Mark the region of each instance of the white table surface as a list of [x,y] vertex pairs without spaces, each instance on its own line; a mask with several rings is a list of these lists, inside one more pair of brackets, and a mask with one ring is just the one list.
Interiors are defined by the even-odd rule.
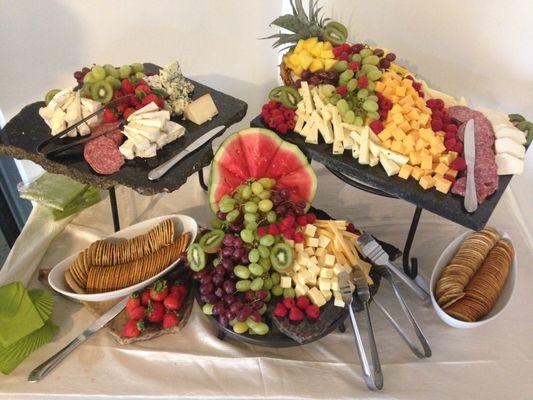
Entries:
[[[64,346],[93,321],[94,317],[82,307],[58,296],[53,319],[61,328],[54,342],[38,350],[9,376],[0,376],[0,398],[102,398],[123,396],[128,398],[237,398],[241,399],[262,398],[292,399],[297,398],[328,399],[341,398],[428,399],[531,399],[533,395],[533,340],[532,249],[518,220],[521,214],[531,215],[531,209],[518,211],[510,195],[506,192],[488,224],[508,232],[513,239],[519,260],[518,282],[509,306],[500,318],[478,329],[460,330],[449,327],[440,321],[430,305],[421,305],[408,291],[404,293],[432,346],[433,357],[418,361],[377,311],[373,319],[384,372],[384,390],[378,393],[368,392],[362,380],[350,327],[344,334],[337,332],[315,343],[295,348],[269,349],[216,339],[214,330],[196,305],[188,324],[182,332],[129,346],[117,345],[107,331],[101,331],[73,353],[43,381],[34,384],[26,383],[26,377],[32,369]],[[379,197],[356,190],[339,181],[318,165],[313,164],[319,177],[319,187],[314,205],[375,234],[402,249],[415,207],[402,201]],[[171,213],[183,213],[196,217],[201,224],[210,219],[205,196],[198,184],[195,175],[177,192],[151,197],[143,197],[123,187],[117,191],[122,226],[155,216]],[[83,212],[53,241],[40,264],[41,268],[50,266],[113,230],[108,200]],[[412,252],[418,259],[422,274],[429,278],[433,265],[446,245],[465,229],[428,212],[423,212]],[[377,297],[399,313],[389,288],[383,285]]]

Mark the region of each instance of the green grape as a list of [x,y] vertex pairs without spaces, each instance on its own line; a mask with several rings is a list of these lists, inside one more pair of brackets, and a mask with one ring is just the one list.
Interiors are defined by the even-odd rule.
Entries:
[[259,253],[261,258],[269,258],[270,252],[270,251],[267,247],[263,245],[259,245],[257,250],[258,250]]
[[355,121],[355,116],[356,118],[354,111],[350,110],[342,114],[342,118],[343,122],[350,124],[353,124]]
[[332,105],[336,105],[338,101],[342,99],[342,98],[339,93],[336,93],[330,98],[330,102]]
[[354,125],[359,126],[363,126],[363,121],[362,117],[358,116],[356,116],[354,121]]
[[261,178],[257,181],[265,188],[263,189],[272,189],[275,187],[276,181],[275,179],[269,178]]
[[102,66],[98,65],[94,65],[91,70],[92,73],[94,77],[97,81],[104,80],[106,76],[106,72],[104,68]]
[[245,190],[243,189],[247,187],[247,185],[242,184],[244,185],[239,185],[236,190],[237,193],[242,193],[242,191]]
[[339,77],[341,79],[346,82],[353,78],[354,76],[354,71],[350,69],[347,69],[347,70],[341,73]]
[[372,120],[378,120],[380,117],[378,113],[376,112],[368,112],[366,116]]
[[234,274],[238,277],[242,279],[248,279],[250,276],[250,271],[247,266],[242,265],[238,265],[234,267]]
[[253,232],[257,229],[258,225],[257,222],[256,222],[250,221],[252,222],[245,222],[245,228]]
[[361,72],[365,74],[367,74],[372,71],[376,71],[379,69],[374,65],[368,64],[364,64],[360,69]]
[[229,321],[229,325],[233,327],[233,325],[234,327],[236,323],[238,323],[237,319],[235,318]]
[[348,62],[343,60],[342,61],[338,61],[334,66],[335,71],[340,72],[342,72],[348,69]]
[[217,257],[213,259],[213,266],[215,266],[215,267],[221,262],[221,258]]
[[249,328],[253,328],[251,327],[256,326],[257,322],[254,321],[250,318],[248,318],[245,322]]
[[259,309],[257,310],[260,315],[263,315],[267,310],[268,309],[266,304],[262,304],[264,305]]
[[270,211],[266,214],[266,218],[269,223],[273,223],[276,222],[277,218],[277,216],[275,212],[274,211]]
[[348,81],[347,86],[347,90],[350,92],[352,92],[356,90],[358,85],[358,83],[357,79],[352,79]]
[[246,213],[256,213],[258,208],[257,204],[256,203],[252,201],[249,201],[244,204],[244,209]]
[[262,289],[264,283],[262,278],[260,277],[256,277],[252,282],[250,286],[250,289],[254,291],[257,291]]
[[240,236],[242,240],[246,243],[252,243],[254,240],[254,234],[252,230],[247,229],[243,229],[240,233]]
[[268,277],[264,279],[264,285],[263,287],[268,290],[272,289],[273,285],[273,282],[271,277]]
[[367,75],[369,80],[374,81],[375,81],[381,78],[382,74],[382,72],[378,70],[373,70],[375,71],[369,71]]
[[246,212],[244,215],[244,220],[250,222],[256,222],[258,218],[258,217],[257,213],[252,213]]
[[210,222],[210,226],[215,229],[218,229],[222,227],[223,226],[223,222],[217,218],[212,218]]
[[256,181],[252,183],[251,187],[253,194],[258,195],[264,190],[263,185],[257,181]]
[[238,282],[237,280],[236,287],[237,291],[241,292],[245,292],[249,290],[250,290],[252,281],[248,280],[239,280]]
[[332,96],[335,92],[336,90],[335,86],[334,86],[330,84],[325,84],[327,85],[321,85],[320,87],[323,95],[327,97],[328,97]]
[[373,54],[373,51],[371,49],[367,48],[364,49],[359,52],[359,53],[362,58],[363,59]]
[[365,64],[378,65],[380,60],[378,56],[374,55],[371,55],[364,58],[363,57],[362,63]]
[[342,114],[349,110],[349,107],[348,102],[344,99],[342,99],[337,102],[336,106],[340,114]]
[[260,265],[255,262],[251,262],[253,263],[249,264],[248,268],[252,275],[256,276],[257,277],[261,276],[264,272],[264,271],[261,265]]
[[256,203],[257,205],[261,200],[258,196],[254,195],[251,200],[252,201]]
[[277,284],[273,286],[271,290],[272,294],[272,295],[277,296],[281,296],[283,293],[283,288]]
[[225,196],[225,197],[222,198],[219,204],[220,211],[225,212],[223,213],[228,213],[234,209],[236,201],[233,199]]
[[132,71],[132,68],[128,65],[124,65],[120,67],[118,71],[119,71],[119,75],[120,79],[124,79],[128,78]]
[[207,304],[207,303],[203,305],[202,310],[204,314],[208,315],[212,315],[214,306],[213,304]]
[[362,57],[361,56],[359,53],[356,53],[351,55],[351,61],[361,62]]
[[362,106],[365,111],[370,112],[376,112],[379,108],[378,104],[374,101],[369,100],[365,100]]
[[283,291],[283,297],[286,298],[291,297],[295,297],[295,292],[293,288],[284,288]]
[[365,99],[368,95],[369,93],[367,89],[360,89],[357,94],[357,98],[361,99]]
[[247,185],[242,191],[241,194],[243,198],[243,199],[248,200],[252,196],[252,192],[250,186]]
[[144,68],[144,65],[141,63],[132,63],[131,66],[132,70],[136,73],[141,72],[143,72]]
[[240,193],[236,193],[233,195],[233,199],[234,199],[236,203],[242,203],[243,199],[241,194]]
[[118,79],[119,77],[118,71],[113,65],[109,64],[105,64],[103,67],[105,71],[107,76],[111,76]]
[[248,329],[248,325],[244,322],[237,322],[233,327],[234,332],[240,334],[245,334]]
[[266,213],[266,212],[270,211],[273,207],[273,202],[269,199],[264,199],[259,202],[258,206],[261,211]]
[[[259,243],[264,246],[270,247],[271,246],[275,243],[275,238],[274,236],[270,234],[266,234],[259,239]],[[241,232],[241,237],[242,235],[242,230]]]
[[368,90],[370,91],[374,91],[375,89],[375,84],[374,82],[369,80],[367,87]]
[[258,197],[262,200],[270,199],[271,195],[271,191],[269,190],[265,190],[259,194]]
[[135,78],[137,79],[141,79],[145,77],[146,75],[142,72],[139,72],[135,73]]
[[266,335],[269,331],[269,327],[266,323],[260,322],[258,323],[257,323],[253,326],[251,328],[255,334],[260,335]]
[[260,253],[258,249],[254,248],[250,250],[248,254],[248,257],[251,263],[256,263],[259,261],[260,257]]
[[270,258],[261,258],[259,261],[259,263],[262,267],[265,272],[269,271],[271,267],[271,263]]
[[271,299],[272,297],[271,292],[269,289],[267,292],[267,295],[263,301],[266,303],[268,303]]
[[231,211],[226,215],[226,221],[230,222],[234,221],[238,218],[240,214],[239,210],[236,209]]
[[341,77],[340,77],[338,82],[339,86],[342,86],[347,85],[348,80]]
[[271,274],[271,278],[273,282],[274,285],[278,285],[280,282],[280,278],[281,278],[279,273],[277,272],[275,272]]
[[378,100],[378,97],[375,95],[369,95],[367,98],[367,100],[371,100],[376,102],[377,104]]

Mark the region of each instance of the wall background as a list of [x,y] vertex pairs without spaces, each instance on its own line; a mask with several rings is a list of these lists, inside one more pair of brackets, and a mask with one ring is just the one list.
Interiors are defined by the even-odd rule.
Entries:
[[[0,3],[0,108],[8,121],[23,105],[41,98],[48,89],[72,84],[72,71],[94,62],[119,64],[148,60],[162,65],[175,59],[181,62],[184,73],[247,101],[249,105],[248,117],[237,127],[246,126],[246,122],[257,113],[269,90],[276,83],[278,54],[270,48],[271,42],[256,39],[273,32],[267,25],[283,10],[288,10],[288,0],[263,1],[215,0],[157,0],[149,2],[137,0],[48,1],[8,0]],[[326,13],[348,25],[353,33],[351,40],[365,40],[391,49],[416,72],[436,88],[457,96],[464,95],[471,105],[496,108],[508,112],[520,112],[533,120],[533,53],[530,42],[533,35],[533,3],[529,0],[488,1],[478,0],[461,1],[387,0],[361,1],[345,0],[323,1]],[[529,153],[527,173],[514,178],[512,185],[513,192],[524,213],[532,213],[527,203],[533,182],[533,156]],[[25,161],[24,166],[31,176],[36,170]]]

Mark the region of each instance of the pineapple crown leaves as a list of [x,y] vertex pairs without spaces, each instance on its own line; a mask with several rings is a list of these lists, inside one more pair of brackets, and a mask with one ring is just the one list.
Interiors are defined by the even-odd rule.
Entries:
[[289,48],[300,39],[305,39],[315,36],[321,38],[324,25],[331,19],[319,16],[323,7],[318,7],[317,1],[313,0],[309,0],[309,5],[307,13],[301,0],[290,0],[292,10],[292,14],[282,15],[271,22],[269,26],[276,26],[293,33],[284,33],[280,32],[261,39],[277,39],[272,47],[276,48],[282,45],[289,45],[283,49]]

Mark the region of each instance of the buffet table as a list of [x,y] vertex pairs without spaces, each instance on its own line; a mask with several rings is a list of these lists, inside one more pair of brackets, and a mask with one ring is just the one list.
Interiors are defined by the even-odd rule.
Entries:
[[[530,373],[533,362],[533,348],[530,341],[533,330],[532,307],[529,294],[533,279],[526,269],[533,261],[531,244],[519,225],[520,211],[515,206],[511,193],[506,192],[488,224],[509,233],[514,241],[521,269],[514,295],[505,313],[498,319],[480,328],[469,330],[453,329],[440,321],[430,305],[421,305],[408,290],[404,292],[433,348],[433,357],[425,360],[417,360],[378,313],[373,320],[385,377],[384,391],[377,393],[368,392],[362,379],[351,332],[336,332],[317,342],[300,347],[277,349],[255,347],[217,338],[214,329],[196,304],[188,324],[182,332],[127,346],[118,345],[104,329],[73,353],[54,371],[39,383],[31,384],[25,381],[29,372],[64,346],[94,320],[94,316],[81,306],[57,295],[53,318],[61,329],[53,342],[34,353],[11,376],[0,376],[0,398],[64,398],[122,396],[129,398],[309,398],[318,399],[349,398],[448,399],[452,396],[489,399],[512,398],[530,398],[533,388]],[[351,220],[358,226],[401,248],[414,210],[412,205],[358,191],[340,182],[322,167],[315,165],[320,184],[314,205]],[[205,225],[209,216],[204,194],[195,179],[191,179],[175,193],[145,197],[121,186],[116,192],[122,205],[120,217],[123,226],[156,216],[179,212],[193,217]],[[105,200],[76,216],[49,246],[38,268],[48,268],[97,239],[111,233],[114,227],[109,216],[108,204]],[[422,217],[412,251],[418,257],[421,274],[429,279],[433,265],[446,244],[466,229],[426,212]],[[382,302],[399,312],[388,286],[377,293]],[[31,285],[40,285],[34,272]],[[26,225],[25,231],[35,230],[35,226]],[[6,265],[0,276],[10,268]]]

